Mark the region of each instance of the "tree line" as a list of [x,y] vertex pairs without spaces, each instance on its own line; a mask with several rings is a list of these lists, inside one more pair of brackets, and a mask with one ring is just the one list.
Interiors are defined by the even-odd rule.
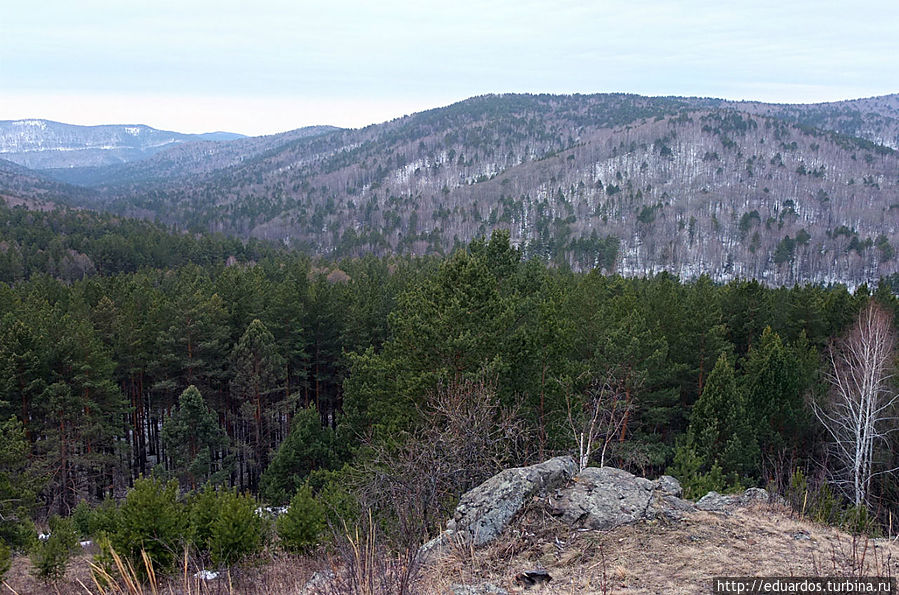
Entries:
[[[426,506],[408,518],[428,519],[415,538],[435,528],[452,500],[502,465],[534,462],[559,452],[577,452],[585,436],[593,441],[584,463],[613,465],[646,475],[675,473],[691,494],[757,484],[788,491],[797,474],[824,483],[834,462],[827,455],[834,442],[814,412],[826,406],[833,343],[872,301],[891,314],[899,305],[885,283],[879,289],[811,286],[772,289],[747,279],[720,285],[703,276],[686,282],[667,274],[635,279],[572,271],[523,257],[502,231],[442,258],[364,258],[335,262],[315,261],[296,253],[281,253],[96,275],[69,283],[43,273],[0,286],[0,413],[5,449],[0,449],[0,490],[4,521],[49,511],[68,515],[80,502],[119,498],[143,475],[177,479],[185,491],[216,484],[251,492],[273,505],[287,503],[301,488],[320,493],[362,485],[350,498],[386,509],[395,498],[400,474],[445,472]],[[873,514],[887,516],[899,498],[892,475],[872,475],[862,504]],[[895,467],[896,455],[888,440],[875,443],[868,458],[877,469]],[[448,461],[421,458],[439,442]]]

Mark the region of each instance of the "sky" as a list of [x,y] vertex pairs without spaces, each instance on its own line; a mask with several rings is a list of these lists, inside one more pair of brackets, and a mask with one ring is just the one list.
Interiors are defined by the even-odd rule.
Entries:
[[593,0],[541,2],[526,0],[356,1],[250,0],[7,0],[0,21],[0,119],[43,118],[78,124],[141,124],[183,132],[230,131],[256,136],[319,124],[358,127],[487,93],[523,92],[568,93],[625,92],[652,95],[686,95],[797,103],[840,100],[899,92],[899,3],[895,0],[752,0]]

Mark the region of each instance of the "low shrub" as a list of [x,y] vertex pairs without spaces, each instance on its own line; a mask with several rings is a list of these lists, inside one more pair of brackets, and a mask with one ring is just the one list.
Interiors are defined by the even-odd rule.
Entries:
[[221,566],[230,566],[249,556],[258,553],[262,548],[267,520],[256,514],[257,502],[251,495],[239,495],[236,490],[222,490],[217,493],[216,506],[217,513],[208,538],[208,550],[213,562]]
[[2,578],[9,569],[11,564],[11,551],[9,547],[4,543],[0,542],[0,581]]
[[145,551],[152,561],[156,570],[164,574],[172,570],[182,551],[186,541],[187,522],[184,505],[178,501],[178,485],[176,481],[164,482],[154,479],[141,478],[135,481],[134,487],[128,493],[118,512],[114,531],[110,536],[111,545],[115,551],[133,563],[136,568],[143,567],[141,551]]
[[64,576],[69,558],[78,546],[78,538],[75,524],[71,517],[66,518],[54,516],[49,519],[49,536],[45,539],[39,540],[33,545],[30,557],[33,567],[33,572],[36,577],[45,582],[52,582]]
[[291,500],[289,510],[277,519],[277,532],[283,548],[293,552],[304,552],[313,549],[320,541],[323,533],[327,526],[325,507],[314,497],[310,486],[306,484],[300,488]]

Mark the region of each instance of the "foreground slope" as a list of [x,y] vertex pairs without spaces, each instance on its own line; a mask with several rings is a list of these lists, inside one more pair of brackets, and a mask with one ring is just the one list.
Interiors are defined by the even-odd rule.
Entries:
[[[525,516],[489,549],[455,553],[422,573],[412,592],[434,594],[459,593],[461,584],[472,587],[490,585],[510,593],[548,594],[619,593],[709,594],[714,576],[805,576],[818,577],[897,576],[899,572],[899,544],[883,539],[877,540],[853,536],[839,530],[803,520],[784,508],[763,505],[727,513],[698,513],[676,523],[655,522],[620,527],[609,531],[573,531],[549,517]],[[162,585],[159,593],[202,592],[282,595],[289,593],[327,594],[334,591],[305,589],[316,572],[326,572],[339,560],[314,557],[269,558],[245,569],[232,571],[229,578],[203,582],[193,578],[193,569],[186,580],[177,576],[172,585]],[[93,587],[88,568],[93,545],[71,563],[64,579],[55,586],[59,594],[91,593],[80,584]],[[5,581],[20,595],[44,593],[48,588],[30,575],[31,565],[26,556],[17,557]],[[553,581],[524,590],[514,579],[519,573],[537,568],[547,570]]]
[[624,526],[608,531],[574,531],[551,517],[532,515],[524,518],[491,548],[474,554],[458,552],[427,572],[424,581],[430,593],[449,593],[452,585],[490,583],[511,593],[524,592],[514,579],[519,573],[536,568],[546,569],[553,578],[549,583],[529,589],[526,593],[644,593],[691,594],[712,592],[712,578],[722,576],[800,576],[819,577],[896,576],[899,571],[899,544],[850,535],[842,531],[800,519],[787,508],[765,504],[724,513],[697,513],[675,523],[655,522]]

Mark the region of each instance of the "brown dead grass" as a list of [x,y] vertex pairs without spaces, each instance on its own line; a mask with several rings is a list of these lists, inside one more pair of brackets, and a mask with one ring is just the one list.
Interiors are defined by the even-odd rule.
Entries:
[[789,511],[781,507],[758,506],[733,511],[729,514],[697,513],[679,522],[650,522],[618,528],[609,532],[574,531],[534,509],[510,530],[500,544],[478,551],[455,551],[427,570],[422,580],[428,593],[447,593],[452,583],[475,584],[490,582],[513,593],[525,592],[524,588],[514,583],[514,577],[525,569],[546,569],[553,578],[551,584],[525,589],[528,594],[571,593],[707,593],[711,591],[711,578],[717,576],[899,576],[899,544],[862,538],[854,540],[846,533],[792,517]]
[[[727,514],[696,513],[679,522],[648,522],[604,532],[573,530],[535,505],[493,545],[479,550],[456,549],[423,571],[416,584],[416,592],[427,594],[449,593],[452,584],[494,583],[512,593],[544,594],[581,593],[709,593],[712,578],[718,576],[899,576],[899,543],[854,538],[839,530],[795,518],[795,514],[782,507],[760,506],[735,510]],[[177,579],[161,586],[160,593],[175,595],[182,593],[211,594],[228,593],[276,595],[299,592],[316,570],[327,568],[330,561],[272,553],[252,564],[232,571],[230,578],[209,581],[188,590]],[[0,586],[0,594],[87,593],[77,581],[92,586],[88,569],[89,553],[80,554],[72,561],[65,579],[49,588],[30,576],[30,561],[18,556],[5,580],[12,589]],[[518,572],[540,568],[548,571],[554,579],[549,584],[526,589],[513,581]]]
[[[272,552],[242,567],[231,569],[229,574],[222,573],[216,580],[202,581],[192,577],[197,569],[191,568],[186,576],[174,576],[162,581],[158,590],[159,595],[216,595],[223,594],[276,595],[299,592],[316,571],[326,568],[327,561],[285,554],[278,552]],[[69,563],[65,577],[56,583],[47,585],[32,577],[30,560],[25,556],[16,556],[9,572],[0,583],[0,595],[11,595],[15,593],[22,595],[54,594],[65,595],[93,595],[98,592],[90,575],[91,553],[83,552],[73,557]],[[144,587],[145,593],[152,593],[152,588]]]

